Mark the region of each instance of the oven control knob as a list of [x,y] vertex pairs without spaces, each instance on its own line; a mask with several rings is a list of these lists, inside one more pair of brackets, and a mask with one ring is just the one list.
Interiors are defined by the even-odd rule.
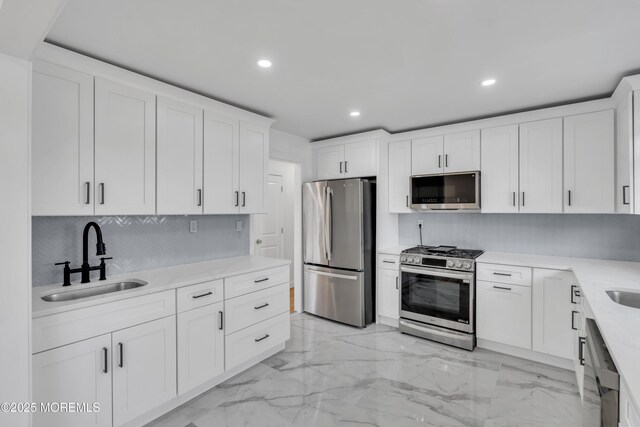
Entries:
[[454,265],[454,261],[450,260],[448,261],[447,262],[447,267],[453,267]]
[[405,256],[401,256],[400,260],[401,262],[405,262],[407,261],[407,257]]
[[462,267],[462,263],[460,261],[456,261],[455,266],[456,268],[460,268]]
[[471,268],[471,264],[469,262],[465,262],[464,264],[464,268],[466,269],[470,269]]
[[409,262],[415,263],[419,260],[418,259],[414,257],[410,257],[409,260]]

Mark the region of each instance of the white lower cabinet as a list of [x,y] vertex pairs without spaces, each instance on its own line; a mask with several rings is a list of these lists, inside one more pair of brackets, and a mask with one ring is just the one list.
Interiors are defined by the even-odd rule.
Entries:
[[178,393],[182,394],[224,373],[224,354],[223,303],[220,302],[177,314],[178,348]]
[[578,286],[572,286],[571,292],[572,312],[572,347],[573,351],[572,358],[578,387],[581,398],[584,396],[584,353],[586,350],[586,319]]
[[479,281],[477,281],[477,334],[478,338],[527,349],[531,349],[531,288],[527,286]]
[[533,333],[532,350],[567,359],[572,359],[574,350],[572,345],[573,337],[572,322],[576,322],[572,317],[573,272],[543,269],[533,269]]
[[628,387],[624,380],[620,381],[621,389],[620,387],[619,422],[619,427],[636,427],[640,426],[640,409],[634,403],[629,393]]
[[114,425],[119,426],[176,397],[176,331],[175,316],[167,317],[112,333],[113,395],[113,418]]
[[35,403],[73,402],[99,405],[99,412],[88,411],[80,413],[62,412],[57,413],[37,411],[33,417],[33,427],[108,427],[112,426],[111,334],[107,334],[33,355],[33,399]]
[[377,296],[378,304],[378,315],[391,319],[397,320],[399,317],[400,294],[399,287],[399,269],[392,269],[378,268],[377,272],[378,276],[378,292]]

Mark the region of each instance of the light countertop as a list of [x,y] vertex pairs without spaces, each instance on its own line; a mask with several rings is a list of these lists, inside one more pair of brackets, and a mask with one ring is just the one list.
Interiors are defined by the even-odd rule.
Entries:
[[[258,256],[241,256],[188,264],[147,271],[134,272],[110,277],[105,281],[93,281],[87,284],[72,282],[71,286],[63,287],[59,284],[55,285],[34,287],[32,293],[32,317],[35,318],[138,296],[205,282],[239,275],[277,267],[289,265],[291,261]],[[105,294],[71,301],[47,302],[41,299],[42,296],[53,293],[77,290],[83,287],[94,287],[133,279],[141,280],[149,283],[139,288]]]
[[499,264],[551,269],[572,270],[596,322],[599,328],[621,376],[626,383],[636,406],[640,406],[640,310],[615,303],[606,294],[605,290],[626,290],[640,292],[640,263],[535,255],[492,252],[486,252],[475,261],[482,263]]
[[413,246],[410,245],[399,245],[397,246],[387,247],[380,249],[377,250],[378,254],[396,255],[400,255],[400,253],[404,250],[409,248]]

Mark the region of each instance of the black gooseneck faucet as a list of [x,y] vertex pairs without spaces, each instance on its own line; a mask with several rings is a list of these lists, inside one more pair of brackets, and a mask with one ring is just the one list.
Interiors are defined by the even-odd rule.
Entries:
[[90,283],[90,271],[100,270],[100,280],[106,280],[106,267],[105,260],[113,259],[110,257],[106,257],[100,258],[101,261],[99,266],[90,266],[88,259],[88,242],[89,232],[92,227],[95,231],[97,240],[96,247],[96,256],[102,256],[106,254],[106,246],[103,241],[101,229],[97,223],[93,222],[89,222],[85,227],[83,233],[83,261],[81,267],[72,269],[69,266],[70,262],[68,261],[54,264],[57,265],[64,265],[64,279],[63,286],[70,286],[70,275],[76,273],[81,273],[81,283]]

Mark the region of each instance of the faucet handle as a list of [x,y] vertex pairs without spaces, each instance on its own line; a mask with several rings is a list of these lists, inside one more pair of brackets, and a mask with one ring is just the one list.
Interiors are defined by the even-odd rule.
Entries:
[[112,257],[101,257],[100,259],[101,263],[104,263],[105,260],[111,260],[114,258]]
[[63,262],[55,263],[54,265],[58,266],[59,265],[65,265],[65,267],[69,267],[70,261],[65,261]]

